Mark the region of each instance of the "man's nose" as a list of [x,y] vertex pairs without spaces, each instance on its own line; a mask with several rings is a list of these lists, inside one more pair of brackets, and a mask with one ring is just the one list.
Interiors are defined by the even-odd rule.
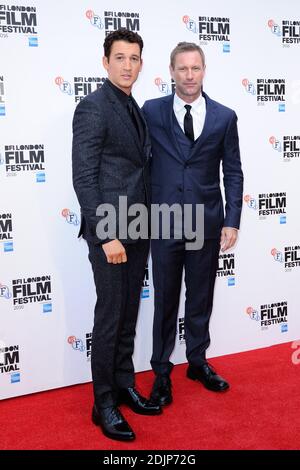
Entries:
[[131,68],[131,62],[129,58],[127,59],[125,59],[124,62],[124,67],[126,70],[130,70]]

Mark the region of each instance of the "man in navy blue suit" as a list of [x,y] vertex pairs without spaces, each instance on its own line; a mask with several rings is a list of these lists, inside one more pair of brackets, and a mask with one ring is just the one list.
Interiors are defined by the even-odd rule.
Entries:
[[[186,238],[183,233],[180,240],[176,235],[167,240],[162,236],[151,241],[155,295],[155,310],[154,314],[152,367],[156,375],[150,399],[162,405],[172,403],[172,396],[170,375],[173,365],[169,360],[175,344],[177,318],[183,270],[185,270],[186,297],[185,302],[185,327],[186,353],[188,362],[187,377],[201,382],[207,389],[217,392],[230,388],[228,382],[220,376],[206,360],[206,350],[210,344],[209,323],[212,310],[214,286],[220,247],[222,251],[232,248],[237,239],[242,205],[243,177],[241,167],[237,125],[237,117],[234,111],[210,99],[201,89],[205,71],[205,57],[201,48],[193,43],[180,42],[171,53],[170,72],[176,86],[175,94],[147,101],[143,107],[152,142],[152,156],[151,179],[153,204],[191,204],[194,210],[198,204],[204,204],[204,242],[201,249],[187,249]],[[219,174],[221,161],[223,172],[226,204],[224,213]]]

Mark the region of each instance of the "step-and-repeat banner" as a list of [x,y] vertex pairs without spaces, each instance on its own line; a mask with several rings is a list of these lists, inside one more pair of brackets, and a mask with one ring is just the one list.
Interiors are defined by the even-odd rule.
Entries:
[[[253,0],[249,5],[235,0],[202,2],[194,0],[153,0],[147,5],[135,0],[93,0],[13,1],[5,0],[0,5],[0,399],[92,380],[90,373],[91,336],[95,293],[85,240],[77,240],[80,212],[71,179],[71,126],[74,109],[83,97],[102,85],[106,75],[101,63],[104,35],[122,26],[139,32],[144,40],[144,68],[134,88],[134,95],[141,106],[145,100],[172,93],[173,88],[168,69],[170,52],[179,41],[195,42],[204,49],[208,61],[204,89],[210,97],[234,109],[238,114],[241,151],[245,182],[242,222],[238,244],[233,251],[220,255],[211,325],[211,345],[208,352],[210,357],[258,348],[297,339],[300,331],[300,298],[298,294],[300,267],[299,179],[300,169],[300,82],[299,65],[300,43],[300,10],[298,0]],[[149,369],[152,343],[153,290],[150,260],[143,284],[134,358],[137,371]],[[176,347],[172,358],[175,363],[185,362],[184,321],[184,290],[179,311]]]

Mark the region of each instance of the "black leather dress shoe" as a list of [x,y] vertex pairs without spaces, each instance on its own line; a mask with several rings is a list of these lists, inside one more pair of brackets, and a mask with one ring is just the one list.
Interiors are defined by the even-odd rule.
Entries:
[[119,409],[115,406],[102,409],[101,408],[97,409],[95,404],[92,411],[92,420],[95,425],[100,426],[104,435],[109,438],[112,439],[124,441],[131,441],[135,439],[135,435],[133,431],[125,419],[122,415]]
[[171,380],[169,375],[157,375],[155,379],[150,397],[150,400],[155,403],[156,403],[161,406],[164,406],[172,403],[173,400],[172,395],[172,387]]
[[159,405],[147,399],[140,395],[138,391],[135,388],[131,387],[126,389],[121,389],[119,392],[119,396],[118,403],[127,405],[136,413],[144,415],[156,415],[161,414],[162,411]]
[[189,365],[187,372],[187,377],[193,380],[197,380],[201,382],[207,389],[218,392],[227,390],[229,388],[229,384],[220,376],[216,372],[210,364],[206,363],[201,366],[196,367]]

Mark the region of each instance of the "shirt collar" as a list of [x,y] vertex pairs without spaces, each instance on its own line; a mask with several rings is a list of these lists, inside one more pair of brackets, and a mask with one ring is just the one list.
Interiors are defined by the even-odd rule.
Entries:
[[186,104],[189,104],[196,112],[199,111],[203,104],[204,97],[203,99],[202,93],[194,102],[190,103],[187,103],[183,100],[175,93],[174,96],[174,110],[175,112],[179,112],[183,109]]
[[107,78],[106,81],[115,94],[124,106],[127,106],[129,97],[133,98],[132,97],[132,94],[128,95],[115,85]]

